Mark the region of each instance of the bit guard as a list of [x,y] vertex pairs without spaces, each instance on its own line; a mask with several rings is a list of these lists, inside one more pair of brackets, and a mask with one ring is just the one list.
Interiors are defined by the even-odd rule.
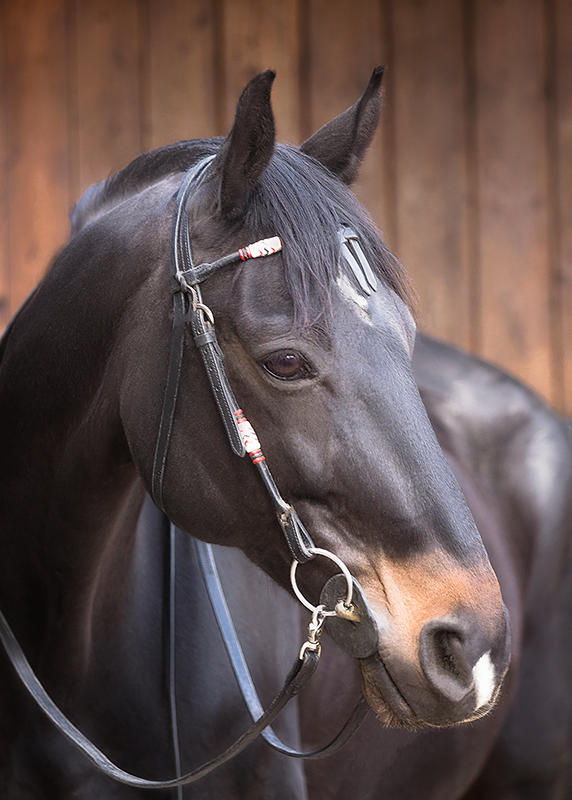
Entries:
[[[323,627],[336,644],[349,655],[356,658],[365,658],[377,652],[379,638],[377,625],[374,619],[366,597],[359,583],[353,577],[353,584],[352,603],[360,619],[359,623],[337,616],[327,616]],[[347,589],[345,576],[341,573],[331,577],[324,586],[320,598],[320,603],[328,609],[332,609],[345,598]]]

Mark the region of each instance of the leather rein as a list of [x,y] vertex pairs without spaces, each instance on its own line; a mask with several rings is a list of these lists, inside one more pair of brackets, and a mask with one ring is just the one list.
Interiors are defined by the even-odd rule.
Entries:
[[[247,452],[256,467],[273,502],[281,528],[293,557],[291,580],[296,597],[313,612],[308,634],[282,688],[267,708],[263,710],[252,681],[221,586],[210,544],[195,540],[199,564],[231,664],[253,722],[243,735],[221,754],[189,772],[169,780],[148,780],[128,773],[111,762],[63,713],[49,696],[33,671],[4,616],[0,610],[0,639],[13,666],[26,689],[50,721],[102,772],[116,781],[138,788],[175,788],[194,782],[236,756],[261,734],[276,751],[295,758],[314,759],[326,757],[337,751],[350,739],[370,709],[362,696],[341,731],[327,746],[307,752],[299,751],[284,744],[269,727],[288,702],[295,697],[315,672],[320,655],[320,635],[326,619],[337,617],[354,623],[369,622],[367,606],[358,584],[338,557],[328,551],[316,548],[293,507],[281,497],[267,464],[256,434],[236,401],[224,369],[223,356],[216,337],[212,312],[203,304],[199,284],[220,269],[251,258],[264,257],[279,251],[283,245],[278,237],[258,242],[210,264],[194,265],[190,241],[187,208],[191,193],[214,156],[208,156],[186,172],[176,199],[171,232],[170,255],[171,287],[173,294],[173,324],[169,364],[163,404],[153,463],[152,496],[159,508],[163,509],[163,485],[182,369],[187,325],[201,354],[215,400],[233,451],[242,458]],[[318,554],[334,561],[342,571],[327,583],[335,586],[327,596],[334,608],[328,610],[324,604],[313,606],[301,594],[295,580],[296,565],[312,560]],[[180,772],[173,674],[171,674],[171,711],[176,768]],[[174,563],[171,556],[171,585],[174,592]],[[372,639],[368,646],[373,649],[377,640]],[[171,542],[176,531],[171,524]],[[362,265],[360,276],[367,273]]]

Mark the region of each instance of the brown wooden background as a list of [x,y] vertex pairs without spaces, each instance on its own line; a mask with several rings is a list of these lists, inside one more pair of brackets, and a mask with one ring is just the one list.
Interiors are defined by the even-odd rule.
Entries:
[[360,96],[374,65],[388,65],[384,120],[359,181],[358,192],[413,278],[419,296],[423,328],[493,360],[534,386],[554,405],[572,415],[572,0],[51,0],[0,0],[0,325],[4,324],[42,274],[52,254],[66,241],[68,209],[84,188],[128,163],[139,151],[180,139],[228,132],[239,91],[254,73],[269,66],[278,69],[274,98],[280,139],[297,143]]

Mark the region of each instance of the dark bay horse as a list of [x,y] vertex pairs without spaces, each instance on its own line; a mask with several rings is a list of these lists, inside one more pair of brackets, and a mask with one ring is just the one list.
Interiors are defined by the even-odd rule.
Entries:
[[[556,417],[532,392],[494,366],[419,334],[413,358],[414,374],[435,432],[467,499],[500,582],[510,614],[512,639],[512,661],[497,705],[491,713],[473,724],[429,730],[412,731],[379,728],[371,718],[346,747],[341,757],[305,766],[312,797],[406,798],[412,800],[443,798],[470,800],[511,800],[572,797],[572,704],[572,562],[572,453],[568,426]],[[330,691],[337,692],[340,705],[349,692],[337,676],[343,669],[344,655],[332,648],[329,661],[337,660],[337,670],[329,668]],[[340,722],[315,703],[301,706],[314,727]],[[330,792],[320,793],[322,785],[327,784]]]
[[[518,759],[546,784],[565,761],[566,708],[553,694],[559,722],[527,752],[518,748],[522,708],[533,729],[542,725],[545,706],[526,692],[566,683],[566,635],[552,646],[567,587],[565,533],[570,455],[565,431],[520,388],[510,384],[508,411],[485,368],[422,340],[415,363],[422,402],[411,366],[415,334],[404,276],[349,191],[379,118],[381,72],[376,69],[362,99],[296,149],[275,145],[270,90],[274,75],[267,71],[250,82],[240,100],[228,139],[185,142],[142,156],[111,180],[88,191],[73,212],[71,240],[10,325],[2,341],[0,371],[2,546],[0,562],[0,606],[41,681],[68,717],[121,767],[144,777],[163,780],[213,757],[249,724],[202,589],[191,537],[182,534],[170,543],[164,517],[146,497],[147,493],[184,534],[225,546],[217,555],[233,614],[264,703],[270,700],[304,637],[307,615],[288,595],[291,554],[254,465],[232,454],[199,353],[188,330],[160,489],[156,491],[155,466],[173,328],[169,251],[174,202],[185,170],[203,164],[188,203],[189,233],[196,264],[208,264],[266,237],[281,237],[282,251],[217,272],[204,283],[204,302],[213,314],[231,385],[258,434],[282,495],[294,504],[314,543],[341,558],[366,592],[377,631],[375,653],[354,659],[326,641],[318,674],[275,727],[292,743],[311,744],[355,702],[361,684],[374,715],[336,759],[304,765],[271,752],[260,740],[218,771],[176,793],[129,788],[101,775],[44,717],[20,686],[6,657],[1,656],[0,796],[14,800],[161,797],[247,798],[414,797],[460,798],[474,785],[492,793]],[[166,621],[172,611],[166,576],[175,556],[176,731],[169,703]],[[298,569],[298,585],[313,604],[336,567],[319,555]],[[350,230],[368,269],[369,290],[340,249],[340,230]],[[513,662],[506,681],[510,641],[504,602],[511,613]],[[482,377],[482,399],[471,404],[472,381]],[[540,663],[534,648],[547,646]]]

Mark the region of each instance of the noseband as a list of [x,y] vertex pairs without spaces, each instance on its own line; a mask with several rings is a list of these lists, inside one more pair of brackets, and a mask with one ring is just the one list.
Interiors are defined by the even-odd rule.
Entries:
[[[127,773],[115,765],[72,724],[50,698],[32,670],[5,618],[0,611],[0,639],[22,683],[51,722],[86,755],[99,770],[119,782],[138,788],[174,788],[196,781],[240,753],[260,734],[277,751],[293,757],[311,759],[322,758],[339,750],[356,731],[368,712],[368,705],[362,696],[341,732],[325,747],[309,752],[296,751],[281,742],[269,726],[279,713],[307,682],[315,671],[320,654],[319,638],[326,618],[332,619],[330,634],[351,656],[364,657],[377,649],[377,632],[361,588],[337,556],[315,546],[293,507],[282,498],[271,473],[255,432],[237,403],[224,368],[223,355],[217,341],[212,313],[202,300],[200,284],[221,269],[249,259],[269,256],[283,249],[278,236],[252,244],[210,264],[193,265],[187,210],[190,196],[214,156],[209,156],[188,170],[177,195],[171,230],[170,251],[171,288],[173,295],[173,326],[166,386],[154,456],[151,482],[153,500],[163,510],[163,486],[183,364],[186,325],[190,325],[194,340],[201,354],[214,398],[233,451],[241,458],[247,453],[258,471],[275,508],[278,520],[293,558],[291,580],[295,596],[313,612],[308,634],[281,691],[264,712],[256,694],[221,587],[212,550],[209,544],[197,541],[199,563],[231,663],[253,722],[249,729],[223,753],[187,774],[168,781],[150,781]],[[303,597],[296,583],[296,567],[320,555],[332,559],[343,572],[330,578],[322,593],[320,605],[314,606]],[[368,295],[376,289],[376,280],[352,229],[341,228],[340,239],[343,253],[360,286]],[[363,634],[356,644],[355,630],[358,626]],[[348,622],[353,634],[347,637]]]

